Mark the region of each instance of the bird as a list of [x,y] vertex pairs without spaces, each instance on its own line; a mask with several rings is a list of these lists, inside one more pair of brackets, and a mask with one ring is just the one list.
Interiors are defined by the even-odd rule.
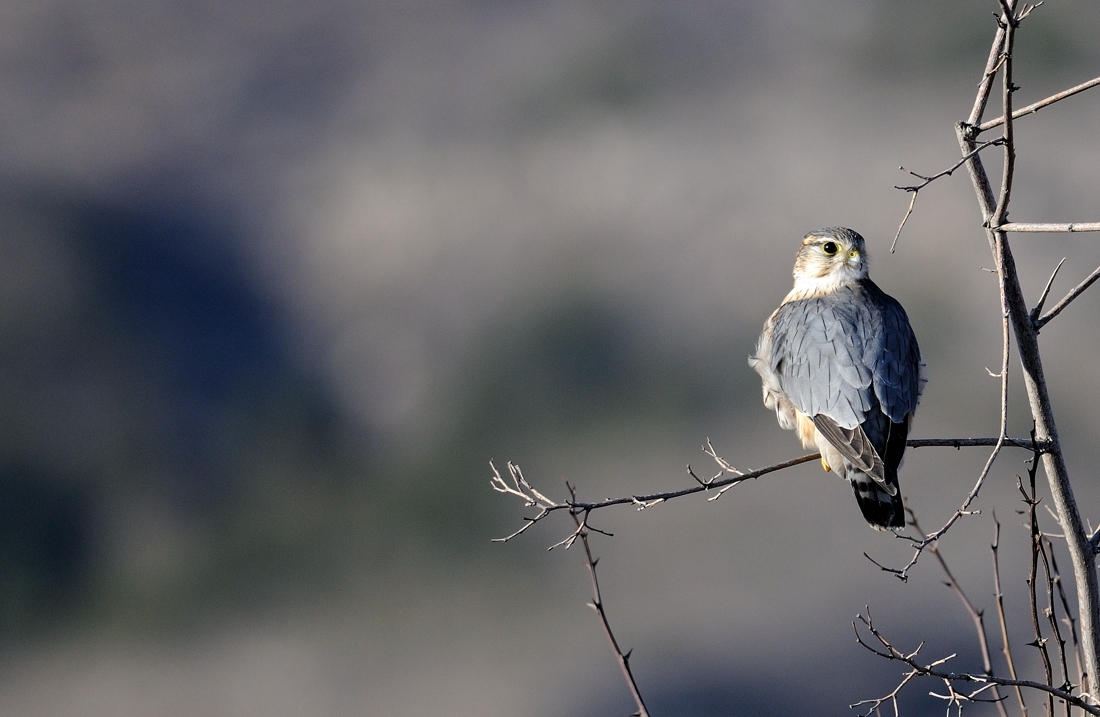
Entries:
[[761,377],[764,406],[775,411],[780,427],[796,431],[804,447],[820,451],[823,470],[836,472],[850,483],[863,516],[872,527],[883,531],[904,528],[905,514],[897,477],[909,432],[925,381],[923,363],[915,334],[902,304],[881,290],[869,277],[865,240],[858,232],[842,227],[828,227],[810,232],[803,239],[795,260],[793,288],[765,323],[749,364]]

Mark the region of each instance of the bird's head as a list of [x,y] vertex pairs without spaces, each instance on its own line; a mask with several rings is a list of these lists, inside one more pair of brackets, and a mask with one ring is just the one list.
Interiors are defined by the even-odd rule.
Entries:
[[811,232],[805,236],[796,258],[793,274],[795,282],[794,292],[806,297],[830,293],[849,284],[868,277],[868,263],[863,236],[850,229],[837,227],[829,227]]

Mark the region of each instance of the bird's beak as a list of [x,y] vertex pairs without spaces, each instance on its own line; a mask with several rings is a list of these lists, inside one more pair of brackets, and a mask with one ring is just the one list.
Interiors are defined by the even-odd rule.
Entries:
[[849,251],[849,255],[847,263],[851,266],[855,267],[861,263],[862,259],[861,252],[860,254],[859,250],[854,249]]

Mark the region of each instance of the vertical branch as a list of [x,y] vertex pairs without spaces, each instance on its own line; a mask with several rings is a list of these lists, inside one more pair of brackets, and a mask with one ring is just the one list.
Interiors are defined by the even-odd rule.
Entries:
[[1060,602],[1064,616],[1064,621],[1068,627],[1074,653],[1077,678],[1080,682],[1082,673],[1081,651],[1074,612],[1070,606],[1065,591],[1053,544],[1051,540],[1047,538],[1048,553],[1050,557],[1050,561],[1054,576],[1053,582],[1058,592]]
[[1004,156],[1001,187],[997,204],[990,221],[991,226],[997,227],[1004,223],[1007,216],[1013,180],[1015,155],[1014,142],[1014,124],[1011,117],[1012,95],[1016,88],[1012,80],[1012,54],[1014,42],[1015,30],[1019,23],[1014,14],[1014,4],[1005,0],[1000,0],[1004,9],[1002,21],[1004,37],[1001,57],[1002,63],[1002,99],[1005,121],[1003,127],[1003,152]]
[[[995,538],[991,546],[995,594],[1004,655],[1009,671],[1009,675],[1014,681],[1019,679],[1015,665],[1009,639],[999,568],[999,548],[1000,524],[994,513],[993,519],[995,524]],[[1015,685],[1015,692],[1022,717],[1027,717],[1028,713],[1021,686]]]
[[[979,155],[971,155],[966,164],[978,200],[991,249],[1001,260],[998,269],[1004,275],[1004,290],[1023,371],[1025,386],[1038,440],[1047,442],[1042,459],[1056,513],[1064,534],[1074,574],[1080,614],[1081,639],[1084,667],[1082,690],[1095,702],[1094,685],[1100,666],[1100,590],[1094,558],[1073,492],[1053,413],[1034,326],[1030,319],[1006,234],[992,221],[998,206]],[[979,111],[970,121],[955,125],[962,155],[966,156],[975,149],[975,124],[981,120]],[[1002,19],[1002,28],[994,42],[994,49],[999,50],[1014,18],[1011,5],[1006,4],[1007,13]],[[988,89],[984,78],[974,110],[984,109],[980,91]],[[1002,189],[1003,210],[1007,211],[1007,194]],[[1006,124],[1011,121],[1011,111],[1005,112]],[[1011,184],[1011,172],[1003,177]]]
[[[1040,533],[1037,540],[1038,552],[1044,568],[1047,604],[1044,613],[1050,625],[1051,634],[1056,642],[1058,660],[1061,677],[1060,688],[1069,690],[1073,688],[1068,666],[1066,651],[1066,643],[1058,623],[1054,595],[1054,579],[1047,550],[1048,541],[1046,541],[1044,535]],[[1065,703],[1066,714],[1069,715],[1070,705]]]
[[997,71],[1000,65],[1001,50],[1003,46],[1005,34],[1005,28],[1003,24],[999,24],[998,30],[993,41],[985,69],[972,111],[965,124],[975,127],[981,122]]
[[[1033,465],[1029,471],[1030,483],[1030,494],[1024,488],[1022,481],[1018,482],[1018,487],[1028,507],[1028,515],[1031,543],[1031,560],[1027,583],[1029,587],[1029,604],[1035,641],[1030,644],[1038,649],[1043,665],[1046,684],[1053,685],[1052,667],[1047,647],[1047,640],[1042,633],[1038,612],[1036,589],[1037,567],[1042,537],[1038,527],[1036,508],[1038,502],[1035,496],[1035,474],[1037,470],[1037,461],[1033,461]],[[1053,717],[1054,703],[1053,697],[1047,694],[1047,717]]]
[[[608,639],[629,689],[637,707],[636,717],[650,717],[629,664],[630,651],[623,653],[612,631],[605,611],[596,570],[598,560],[593,557],[588,537],[589,531],[586,524],[587,514],[583,520],[575,511],[569,511],[576,525],[576,529],[584,550],[593,593],[593,601],[591,605],[596,611],[600,619],[604,632]],[[576,498],[573,487],[568,486],[574,501]]]
[[[984,613],[975,606],[963,590],[939,550],[938,544],[933,543],[929,549],[938,562],[947,578],[947,586],[950,587],[963,604],[972,621],[979,643],[979,647],[983,662],[983,670],[985,675],[992,676],[994,673],[984,620]],[[993,684],[990,689],[1000,717],[1008,717],[1004,704],[997,685]],[[911,525],[922,539],[926,539],[927,535],[921,528],[914,511],[907,507]]]

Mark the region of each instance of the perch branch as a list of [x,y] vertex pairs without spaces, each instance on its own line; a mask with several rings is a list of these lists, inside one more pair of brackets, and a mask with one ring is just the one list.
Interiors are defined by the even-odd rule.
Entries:
[[[706,479],[698,477],[689,465],[687,470],[697,484],[683,489],[622,497],[593,502],[578,501],[574,498],[558,501],[552,500],[534,488],[523,475],[519,466],[510,462],[506,465],[510,474],[506,479],[491,461],[490,466],[493,474],[490,478],[491,487],[498,492],[516,497],[523,501],[525,507],[538,508],[537,515],[523,517],[524,525],[506,537],[493,539],[493,542],[507,542],[527,531],[532,525],[543,520],[552,513],[564,510],[572,510],[589,512],[617,505],[633,505],[639,510],[679,497],[718,489],[713,499],[735,485],[798,465],[819,459],[820,453],[809,454],[747,472],[740,472],[715,453],[709,442],[702,449],[717,462],[721,470],[714,476]],[[981,437],[983,438],[945,438],[913,439],[906,442],[912,448],[930,447],[952,447],[956,448],[1002,444],[1030,449],[1035,445],[1030,439]]]

